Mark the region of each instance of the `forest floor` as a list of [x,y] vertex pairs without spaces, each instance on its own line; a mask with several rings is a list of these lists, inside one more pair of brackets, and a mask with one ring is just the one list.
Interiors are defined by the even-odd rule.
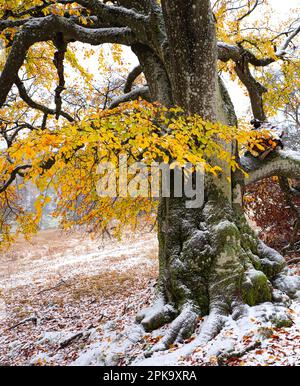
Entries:
[[[41,231],[34,239],[29,242],[20,239],[13,248],[0,255],[0,365],[159,365],[226,365],[235,366],[250,365],[255,366],[268,365],[300,365],[300,303],[293,302],[289,311],[294,321],[293,327],[287,328],[274,328],[270,326],[262,326],[253,318],[242,332],[242,345],[235,355],[234,344],[237,333],[234,325],[229,323],[219,336],[212,342],[203,347],[197,346],[197,332],[203,323],[200,317],[195,334],[185,343],[172,345],[166,353],[156,353],[152,358],[144,359],[144,353],[160,340],[166,327],[148,335],[134,322],[137,311],[151,304],[154,296],[158,266],[157,259],[157,242],[154,234],[148,233],[131,236],[127,235],[122,241],[110,240],[91,240],[76,233],[66,234],[57,230]],[[222,350],[232,344],[232,354],[221,361]],[[293,266],[294,274],[300,274],[299,267]]]

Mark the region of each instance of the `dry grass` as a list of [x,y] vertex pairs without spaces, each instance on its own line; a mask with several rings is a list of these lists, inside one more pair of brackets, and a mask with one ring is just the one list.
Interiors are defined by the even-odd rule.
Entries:
[[89,277],[84,280],[79,280],[80,285],[77,285],[72,292],[74,299],[78,300],[84,297],[89,297],[98,299],[107,299],[114,298],[120,294],[124,297],[130,296],[134,290],[139,290],[141,281],[148,281],[155,280],[157,277],[157,267],[154,266],[146,270],[144,277],[141,279],[141,270],[138,266],[127,271],[122,271],[114,270],[107,272],[105,272],[100,275]]
[[29,257],[34,260],[39,259],[46,255],[50,257],[66,252],[66,250],[75,249],[75,253],[79,243],[80,243],[80,251],[85,252],[89,252],[95,245],[99,245],[99,241],[96,240],[93,242],[88,238],[77,232],[63,232],[65,231],[54,229],[56,230],[45,230],[40,232],[29,240],[25,240],[24,236],[20,236],[12,246],[8,250],[0,252],[0,258],[6,260],[15,261]]

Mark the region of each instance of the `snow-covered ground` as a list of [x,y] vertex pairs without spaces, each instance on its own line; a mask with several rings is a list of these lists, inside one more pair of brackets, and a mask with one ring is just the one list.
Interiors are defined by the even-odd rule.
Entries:
[[[35,363],[62,364],[70,364],[76,359],[81,349],[94,337],[105,332],[103,327],[108,322],[120,324],[133,319],[138,309],[148,304],[147,299],[151,297],[157,274],[157,244],[155,235],[148,233],[125,237],[122,241],[110,240],[91,240],[78,234],[66,235],[59,231],[43,231],[29,243],[21,240],[10,250],[0,254],[0,365],[6,364],[10,365]],[[82,331],[88,331],[85,337],[73,342],[65,348],[58,349],[60,342]],[[32,317],[36,318],[36,324],[30,320],[16,327],[9,329],[19,322]]]
[[[66,235],[58,231],[43,231],[29,243],[21,240],[15,245],[13,250],[2,253],[0,273],[0,365],[121,365],[234,365],[300,365],[300,303],[293,302],[289,310],[294,323],[291,328],[273,328],[269,322],[263,323],[255,318],[256,313],[272,314],[272,304],[265,304],[249,310],[249,316],[240,322],[228,318],[226,326],[214,340],[205,346],[200,346],[196,338],[204,319],[199,318],[196,333],[182,344],[174,344],[166,352],[156,353],[150,358],[146,358],[144,354],[156,343],[160,340],[168,326],[162,328],[152,333],[145,333],[141,327],[135,323],[135,316],[139,309],[149,306],[153,302],[157,272],[157,242],[154,234],[140,234],[129,237],[120,242],[113,240],[90,240],[77,234]],[[299,275],[299,269],[294,265],[294,273]]]
[[[64,235],[59,231],[51,230],[49,231],[43,231],[30,242],[20,242],[6,253],[2,252],[0,272],[1,286],[6,289],[26,285],[44,283],[51,279],[60,278],[68,279],[78,274],[90,276],[95,275],[101,272],[115,270],[124,271],[141,264],[148,264],[153,263],[148,258],[151,253],[155,254],[156,244],[154,235],[147,234],[136,237],[125,237],[123,241],[119,242],[107,239],[104,240],[100,239],[92,240],[87,237],[76,234]],[[118,260],[118,264],[112,267],[113,260]]]

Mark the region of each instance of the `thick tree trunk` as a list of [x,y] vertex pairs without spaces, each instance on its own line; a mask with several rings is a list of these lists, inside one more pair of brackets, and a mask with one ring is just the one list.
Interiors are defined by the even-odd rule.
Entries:
[[[140,313],[137,318],[147,330],[152,330],[172,321],[169,332],[153,350],[164,349],[176,339],[184,339],[192,333],[198,316],[209,315],[201,333],[203,343],[209,340],[222,328],[226,315],[234,313],[237,318],[244,314],[243,304],[253,305],[275,299],[282,303],[284,298],[282,292],[274,291],[274,282],[282,291],[287,287],[285,277],[281,273],[285,266],[284,259],[276,252],[261,243],[246,222],[241,205],[241,186],[230,183],[228,177],[233,177],[228,165],[222,164],[223,172],[218,178],[206,177],[205,188],[205,203],[201,209],[187,209],[185,198],[161,198],[159,210],[159,270],[158,301],[153,307]],[[227,124],[235,124],[235,116],[232,104],[223,84],[217,81],[216,62],[216,44],[214,24],[209,0],[201,1],[190,0],[185,2],[163,0],[162,5],[165,16],[169,45],[163,63],[153,56],[147,54],[138,46],[136,51],[143,67],[153,95],[164,104],[174,104],[183,107],[188,114],[198,114],[211,121],[217,120]],[[289,295],[295,295],[299,281],[290,290]],[[289,324],[289,317],[285,315],[280,322]],[[233,143],[227,150],[236,153],[236,147]]]
[[[169,332],[154,350],[166,349],[175,339],[183,340],[193,332],[198,316],[210,315],[201,332],[203,344],[207,342],[221,330],[227,315],[234,313],[237,318],[245,316],[243,304],[253,306],[260,303],[275,301],[281,305],[285,302],[286,296],[295,297],[300,286],[299,277],[287,277],[285,260],[280,254],[263,244],[257,237],[248,224],[242,210],[240,198],[235,192],[239,190],[230,184],[223,176],[217,180],[207,181],[204,207],[197,209],[187,209],[185,198],[162,198],[159,207],[159,225],[158,229],[159,249],[159,270],[158,301],[153,307],[140,313],[137,318],[148,331],[155,329],[166,323],[172,322]],[[270,317],[276,325],[287,325],[291,323],[288,313],[282,313],[278,318],[275,311]],[[226,105],[231,114],[227,114],[228,122],[232,122],[232,114],[231,105]],[[234,192],[229,198],[228,192]]]

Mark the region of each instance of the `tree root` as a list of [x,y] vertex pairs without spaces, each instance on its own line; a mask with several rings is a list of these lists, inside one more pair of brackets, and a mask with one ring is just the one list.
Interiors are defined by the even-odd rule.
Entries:
[[[213,300],[211,295],[210,313],[205,319],[196,338],[187,350],[184,355],[190,355],[186,352],[192,353],[192,347],[199,346],[205,346],[221,333],[227,322],[231,323],[235,322],[242,335],[247,335],[245,328],[249,323],[249,320],[254,323],[254,327],[261,325],[280,327],[290,327],[293,323],[292,319],[288,311],[289,302],[283,300],[285,298],[290,299],[287,293],[294,294],[299,287],[298,285],[299,277],[293,276],[286,276],[287,271],[275,276],[276,285],[273,288],[273,302],[268,301],[251,307],[243,302],[238,296],[230,305],[222,299]],[[197,320],[201,312],[198,306],[192,301],[188,301],[181,309],[179,315],[174,307],[169,304],[165,304],[163,297],[156,302],[154,306],[147,309],[138,315],[137,319],[147,331],[151,331],[165,324],[171,323],[162,339],[143,355],[146,357],[150,357],[156,352],[168,350],[174,342],[181,342],[190,337],[195,330]],[[226,353],[222,353],[218,361],[219,365],[224,365],[226,361],[232,357],[240,357],[261,345],[259,341],[255,341],[247,347]],[[264,331],[262,327],[260,333],[263,336]],[[282,287],[283,292],[275,288]]]
[[[193,342],[193,347],[198,346],[205,346],[220,334],[224,327],[226,330],[226,322],[235,322],[242,334],[247,334],[246,330],[244,331],[245,326],[249,325],[249,320],[257,327],[261,321],[262,325],[270,326],[270,322],[275,327],[289,327],[293,323],[288,312],[288,308],[281,304],[275,304],[268,302],[252,307],[245,305],[241,300],[236,300],[231,305],[231,314],[225,303],[219,301],[211,305],[211,309],[209,314],[204,321],[196,338]],[[182,309],[181,313],[173,320],[163,338],[144,354],[147,358],[152,356],[156,352],[168,350],[174,342],[182,342],[193,334],[199,315],[199,309],[195,306],[193,302],[188,302]],[[257,347],[260,343],[256,341],[252,344],[239,352],[222,353],[220,359],[220,365],[231,357],[239,357]],[[160,315],[165,306],[163,304],[159,314]],[[156,318],[157,314],[152,315]],[[151,307],[152,310],[156,307]]]
[[169,304],[165,304],[164,298],[159,298],[152,307],[147,308],[141,311],[136,317],[136,321],[141,324],[146,331],[152,331],[162,326],[171,322],[176,316],[177,312],[173,306]]
[[[186,357],[188,358],[198,352],[204,355],[203,360],[215,355],[220,366],[226,366],[228,359],[233,358],[240,358],[249,352],[259,347],[263,339],[268,339],[273,332],[272,326],[279,328],[286,327],[290,327],[293,323],[288,307],[281,303],[265,302],[251,307],[238,298],[229,305],[219,300],[215,302],[211,301],[210,312],[203,322],[200,326],[200,331],[196,335],[195,339],[178,349],[178,354],[174,351],[164,354],[164,360],[173,364],[180,358]],[[150,351],[144,352],[144,357],[149,358],[155,353],[162,351],[167,351],[174,342],[181,342],[188,338],[194,332],[197,320],[200,314],[199,310],[192,301],[188,301],[182,309],[180,313],[168,327],[163,338],[152,347]],[[220,352],[220,348],[224,339],[227,342]],[[201,346],[203,349],[199,351],[194,350]],[[243,337],[247,337],[246,341]]]
[[[178,316],[173,321],[164,337],[155,345],[154,345],[150,351],[145,353],[145,357],[150,357],[155,352],[167,350],[174,342],[181,342],[190,337],[195,330],[197,320],[200,314],[198,307],[195,306],[193,302],[187,302]],[[222,329],[227,318],[228,314],[223,306],[217,305],[211,306],[211,311],[207,318],[204,322],[197,340],[200,345],[204,345],[214,338]],[[159,314],[160,318],[164,310],[165,305],[163,308],[160,308],[160,312],[150,315],[152,316],[151,323],[156,322]],[[145,322],[149,322],[149,316],[148,319],[143,319],[141,323]],[[155,306],[149,309],[152,311],[158,306]]]
[[204,322],[201,328],[199,336],[197,340],[198,341],[200,345],[204,345],[214,338],[219,334],[223,327],[225,323],[228,316],[228,314],[224,309],[223,307],[219,307],[215,306],[216,307],[213,307],[209,314],[207,318]]
[[296,275],[289,275],[290,271],[286,270],[277,275],[274,279],[272,284],[274,288],[281,291],[287,295],[290,299],[296,299],[300,297],[300,277]]
[[[289,327],[293,322],[286,311],[290,303],[289,300],[300,296],[300,278],[293,274],[288,268],[284,258],[278,253],[256,238],[245,221],[235,221],[221,209],[215,213],[207,203],[203,215],[203,223],[195,230],[191,219],[185,221],[191,225],[181,246],[175,245],[166,258],[169,265],[165,269],[170,271],[164,280],[169,280],[167,288],[162,290],[166,295],[170,304],[166,304],[166,300],[162,296],[155,305],[138,314],[137,319],[147,332],[154,330],[166,324],[170,323],[162,339],[153,346],[144,356],[150,357],[154,352],[168,350],[173,343],[185,340],[194,332],[198,316],[206,315],[209,307],[209,313],[200,327],[200,331],[191,345],[186,348],[188,352],[193,345],[205,346],[221,333],[220,340],[223,336],[222,330],[226,331],[232,325],[236,325],[242,332],[253,318],[253,312],[264,325],[273,325],[277,327]],[[176,211],[176,219],[181,218]],[[185,229],[186,222],[180,225]],[[207,233],[211,235],[207,240]]]
[[191,336],[195,329],[197,320],[199,313],[195,311],[195,307],[193,304],[187,303],[183,308],[181,312],[177,317],[171,324],[169,329],[167,333],[150,351],[145,354],[146,357],[150,357],[154,352],[167,350],[175,341],[181,342]]

